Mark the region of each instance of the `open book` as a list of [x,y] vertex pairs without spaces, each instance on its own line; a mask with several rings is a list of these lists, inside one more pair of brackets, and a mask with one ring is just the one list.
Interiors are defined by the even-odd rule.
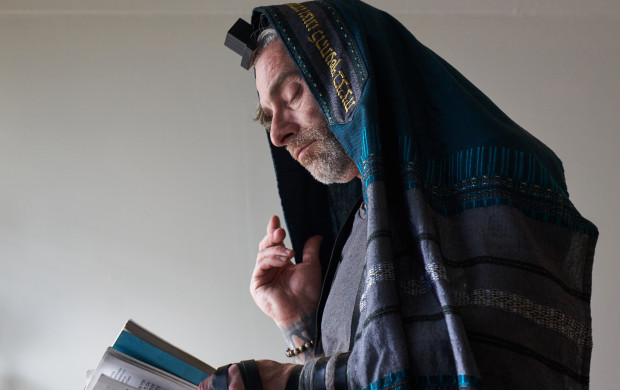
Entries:
[[107,349],[98,366],[89,380],[86,390],[195,390],[198,384],[215,371],[212,367],[181,350],[142,327],[133,321],[129,319],[113,346]]

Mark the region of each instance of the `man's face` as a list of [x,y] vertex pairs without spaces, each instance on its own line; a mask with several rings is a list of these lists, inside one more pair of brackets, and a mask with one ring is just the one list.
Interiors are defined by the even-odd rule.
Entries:
[[357,168],[329,128],[317,104],[297,68],[286,51],[281,41],[277,40],[263,50],[255,65],[256,73],[256,85],[259,95],[261,108],[263,112],[263,122],[270,122],[270,140],[276,146],[285,146],[291,155],[298,161],[319,181],[327,184],[347,182],[360,175]]

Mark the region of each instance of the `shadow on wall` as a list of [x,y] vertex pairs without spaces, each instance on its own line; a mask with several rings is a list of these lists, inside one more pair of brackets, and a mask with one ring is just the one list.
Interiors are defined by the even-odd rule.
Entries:
[[0,389],[7,390],[39,390],[35,384],[31,382],[30,383],[26,377],[19,376],[12,374],[8,374],[8,375],[0,377]]

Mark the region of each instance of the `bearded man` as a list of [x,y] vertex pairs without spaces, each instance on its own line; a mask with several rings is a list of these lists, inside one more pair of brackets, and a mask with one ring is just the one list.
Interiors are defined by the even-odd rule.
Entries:
[[[284,247],[285,232],[277,217],[272,217],[260,246],[250,288],[257,305],[284,331],[292,364],[252,360],[221,368],[200,386],[204,389],[586,389],[592,344],[590,311],[591,269],[598,229],[578,213],[569,200],[560,160],[548,148],[516,124],[457,71],[414,38],[401,24],[385,13],[356,0],[342,0],[255,8],[251,26],[236,25],[231,31],[242,38],[227,43],[242,55],[244,68],[254,65],[260,104],[258,118],[269,133],[280,194],[293,249]],[[343,208],[354,209],[345,219]],[[360,202],[351,201],[356,192]]]

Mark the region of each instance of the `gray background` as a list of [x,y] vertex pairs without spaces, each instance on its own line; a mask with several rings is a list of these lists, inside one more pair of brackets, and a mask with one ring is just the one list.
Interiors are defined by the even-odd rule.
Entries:
[[[95,367],[102,353],[130,317],[214,366],[253,357],[285,361],[280,333],[254,305],[247,290],[257,247],[270,214],[281,213],[264,132],[251,120],[256,100],[252,74],[239,68],[239,58],[223,46],[225,32],[239,16],[248,18],[257,1],[123,0],[109,1],[45,0],[0,0],[0,389],[78,389],[84,385],[86,370]],[[614,250],[620,238],[618,231],[619,152],[620,102],[620,1],[532,0],[524,1],[470,0],[373,1],[369,2],[394,13],[418,38],[458,68],[519,123],[555,150],[563,161],[573,203],[601,230],[594,266],[592,389],[616,388],[620,288],[616,278],[620,271]]]

